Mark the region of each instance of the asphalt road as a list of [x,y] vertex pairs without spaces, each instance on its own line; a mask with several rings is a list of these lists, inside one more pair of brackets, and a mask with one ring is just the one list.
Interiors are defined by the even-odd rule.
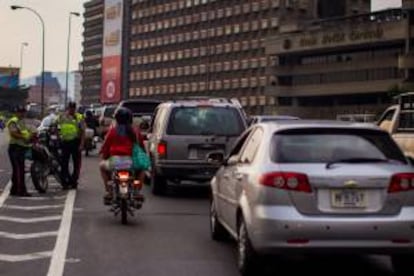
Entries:
[[[34,199],[17,199],[0,195],[0,275],[15,276],[21,275],[42,276],[116,275],[175,276],[196,275],[237,276],[235,244],[231,241],[220,243],[211,240],[209,234],[208,201],[208,190],[204,188],[173,188],[166,197],[155,197],[150,194],[148,186],[145,189],[146,201],[143,208],[137,212],[129,225],[121,225],[119,217],[114,217],[102,203],[103,191],[99,177],[97,157],[84,158],[82,175],[79,189],[75,191],[61,191],[59,186],[51,180],[51,191],[46,195],[35,195]],[[301,275],[366,275],[383,276],[392,275],[388,258],[372,256],[365,257],[351,256],[307,256],[290,259],[274,257],[269,258],[268,263],[257,275]],[[3,146],[1,153],[1,159],[6,154]],[[0,160],[0,165],[6,164]]]

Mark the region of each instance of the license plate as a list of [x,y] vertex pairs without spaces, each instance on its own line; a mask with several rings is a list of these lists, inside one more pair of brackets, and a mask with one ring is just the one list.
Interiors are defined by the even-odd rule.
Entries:
[[198,153],[197,149],[190,149],[189,152],[188,158],[191,159],[198,159]]
[[339,190],[332,190],[331,193],[331,204],[333,208],[365,208],[366,206],[366,193],[364,190],[348,189]]

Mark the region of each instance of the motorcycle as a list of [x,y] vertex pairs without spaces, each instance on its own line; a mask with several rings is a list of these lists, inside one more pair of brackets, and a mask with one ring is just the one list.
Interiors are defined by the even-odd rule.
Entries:
[[84,143],[85,156],[89,156],[90,151],[91,151],[97,148],[97,144],[99,141],[99,137],[96,135],[94,130],[90,128],[87,128],[85,132],[85,145]]
[[134,170],[132,170],[130,165],[125,166],[119,165],[112,170],[111,176],[111,180],[112,179],[110,184],[113,192],[113,197],[112,202],[110,202],[111,207],[110,211],[116,216],[121,213],[121,224],[127,224],[128,220],[128,214],[134,217],[134,210],[137,210],[141,208],[144,201],[143,195],[141,194],[142,184],[136,177]]
[[31,150],[31,155],[32,163],[30,167],[30,172],[33,184],[36,190],[40,193],[46,193],[48,186],[48,176],[52,174],[58,183],[62,184],[61,154],[62,154],[60,147],[60,142],[57,128],[51,127],[48,129],[41,132],[34,137]]

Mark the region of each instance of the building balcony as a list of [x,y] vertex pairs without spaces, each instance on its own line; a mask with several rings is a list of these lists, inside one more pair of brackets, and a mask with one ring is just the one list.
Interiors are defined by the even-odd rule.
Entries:
[[[313,74],[324,73],[341,72],[352,71],[368,69],[388,68],[392,67],[397,68],[404,68],[400,67],[400,63],[409,62],[405,59],[400,60],[399,58],[395,57],[385,57],[380,59],[374,60],[360,60],[350,61],[331,63],[300,65],[282,66],[275,66],[271,68],[268,68],[267,72],[271,75],[282,76],[289,76],[296,75]],[[413,58],[410,64],[414,64],[414,56]]]
[[388,79],[384,80],[367,81],[355,82],[342,82],[308,85],[284,86],[270,86],[266,87],[265,93],[266,95],[284,97],[313,96],[343,95],[351,94],[366,93],[371,93],[386,92],[392,87],[403,82],[403,79]]

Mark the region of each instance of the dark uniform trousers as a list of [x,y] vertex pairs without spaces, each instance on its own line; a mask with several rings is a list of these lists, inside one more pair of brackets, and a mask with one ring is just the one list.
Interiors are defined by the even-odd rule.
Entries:
[[[68,141],[62,141],[62,170],[63,186],[72,186],[76,188],[80,173],[81,163],[81,151],[79,150],[80,144],[80,139],[76,139]],[[73,171],[71,174],[69,171],[69,163],[71,156],[73,161]]]
[[12,184],[11,188],[10,193],[15,195],[18,194],[22,195],[27,193],[25,182],[25,163],[26,153],[28,148],[26,147],[14,144],[9,144],[8,152],[12,167]]

